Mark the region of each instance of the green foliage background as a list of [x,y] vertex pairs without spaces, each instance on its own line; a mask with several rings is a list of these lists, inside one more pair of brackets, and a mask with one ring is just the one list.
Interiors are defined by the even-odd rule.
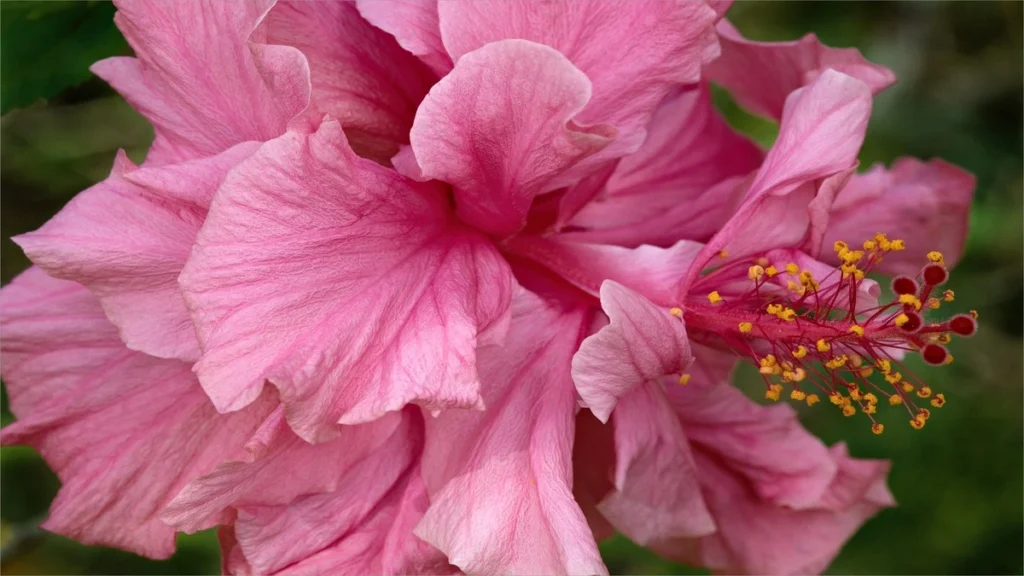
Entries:
[[[873,436],[859,419],[844,419],[822,407],[804,413],[806,425],[830,443],[845,439],[855,455],[893,459],[891,486],[901,504],[870,522],[851,542],[831,568],[831,574],[1023,574],[1024,446],[1022,396],[1022,322],[1024,311],[1022,237],[1022,3],[1011,2],[739,2],[729,16],[748,37],[765,40],[791,40],[813,30],[830,46],[853,46],[896,71],[901,82],[878,98],[862,157],[863,166],[905,155],[946,158],[976,173],[979,183],[966,257],[951,279],[957,311],[979,310],[983,328],[976,338],[954,344],[955,364],[942,369],[917,368],[949,401],[922,432],[914,432],[894,414],[883,437]],[[3,234],[0,273],[5,283],[29,264],[8,237],[38,227],[78,191],[105,177],[118,147],[140,162],[153,135],[148,125],[87,69],[99,58],[130,52],[112,23],[113,8],[108,2],[42,2],[2,1],[0,5],[0,222]],[[218,553],[212,533],[182,537],[179,552],[167,562],[154,562],[117,551],[88,547],[36,530],[60,484],[36,453],[26,448],[0,449],[0,540],[3,572],[10,574],[197,574],[218,572]],[[602,546],[612,573],[656,574],[693,573],[689,568],[665,562],[619,537]],[[776,127],[739,111],[723,93],[716,100],[733,124],[768,144]],[[4,406],[3,422],[12,418]]]

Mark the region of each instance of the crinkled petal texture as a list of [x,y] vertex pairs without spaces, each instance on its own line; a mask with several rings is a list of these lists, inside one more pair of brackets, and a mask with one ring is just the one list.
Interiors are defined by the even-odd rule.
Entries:
[[821,572],[836,555],[845,541],[868,519],[884,507],[895,504],[885,484],[889,462],[851,459],[842,444],[829,449],[800,427],[794,413],[787,407],[759,407],[727,384],[709,387],[684,389],[671,396],[687,436],[691,443],[704,498],[717,527],[716,533],[696,539],[677,539],[659,543],[652,548],[665,556],[726,572],[758,574],[805,574]]
[[790,93],[803,86],[812,82],[825,70],[832,69],[861,80],[876,94],[895,83],[895,74],[886,67],[868,62],[856,48],[833,48],[823,45],[814,34],[809,34],[797,41],[779,42],[758,42],[745,39],[727,20],[721,20],[716,27],[721,45],[721,56],[706,67],[706,78],[725,87],[740,104],[752,112],[777,120],[782,117],[785,102]]
[[778,138],[750,185],[743,202],[734,214],[706,245],[682,288],[682,294],[696,280],[705,264],[722,251],[734,258],[760,253],[776,248],[811,246],[815,254],[824,234],[832,199],[856,167],[858,151],[863,140],[871,108],[871,95],[866,85],[859,80],[832,70],[827,70],[808,86],[793,92],[787,99]]
[[30,259],[53,276],[79,282],[97,295],[109,319],[115,324],[128,347],[158,357],[197,360],[199,352],[193,325],[179,290],[177,280],[205,217],[210,200],[227,172],[257,148],[258,144],[249,142],[237,145],[218,155],[172,165],[135,167],[123,154],[118,156],[112,173],[106,180],[82,192],[39,230],[15,238]]
[[681,238],[706,241],[721,227],[741,200],[744,189],[740,184],[741,178],[759,167],[764,155],[754,143],[733,131],[713,107],[708,87],[704,85],[674,92],[667,97],[652,117],[647,138],[636,152],[622,159],[606,184],[604,196],[586,205],[569,224],[586,230],[569,234],[574,238],[633,247],[644,243],[667,246]]
[[433,70],[442,77],[453,68],[452,60],[445,49],[441,36],[437,0],[356,0],[359,12],[370,23],[394,36],[400,46],[421,59]]
[[947,265],[954,265],[962,254],[969,221],[969,211],[975,187],[975,177],[960,168],[940,160],[925,162],[910,158],[903,158],[896,161],[889,171],[879,164],[865,174],[855,175],[836,197],[831,210],[820,257],[831,260],[837,257],[831,249],[834,241],[841,240],[856,245],[880,232],[905,241],[905,251],[889,253],[876,268],[882,272],[915,276],[919,271],[927,253],[934,250],[942,251]]
[[172,505],[168,520],[192,530],[204,526],[192,524],[216,508],[224,508],[231,527],[223,529],[225,572],[236,574],[368,574],[446,573],[451,571],[444,555],[412,534],[429,501],[418,469],[423,443],[423,418],[417,410],[410,408],[369,423],[343,427],[340,438],[316,445],[305,443],[284,426],[280,418],[271,418],[252,443],[249,459],[222,465],[216,472],[193,483]]
[[255,30],[273,4],[273,0],[244,0],[229,2],[126,0],[117,2],[118,12],[115,21],[138,57],[116,57],[97,62],[91,70],[108,82],[154,125],[157,137],[148,157],[149,163],[167,163],[216,154],[244,141],[264,141],[282,134],[289,120],[307,107],[310,91],[308,66],[302,54],[294,48],[264,44],[265,35]]
[[611,323],[584,340],[572,360],[572,378],[583,402],[603,423],[607,421],[618,399],[633,388],[653,380],[659,380],[665,374],[680,374],[691,363],[690,345],[682,319],[671,314],[669,308],[657,305],[643,296],[616,282],[610,280],[603,283],[600,290],[601,306]]
[[368,421],[415,401],[433,410],[458,406],[482,408],[475,364],[477,346],[501,335],[506,324],[513,280],[506,264],[487,239],[453,221],[440,187],[413,182],[352,152],[337,121],[327,121],[312,135],[290,132],[264,145],[231,173],[219,190],[180,281],[204,354],[194,369],[219,410],[237,410],[257,397],[266,379],[278,387],[290,425],[308,441],[322,441],[337,434],[336,424]]
[[532,294],[522,290],[515,296],[513,323],[504,346],[480,350],[480,371],[487,412],[451,410],[427,422],[427,442],[423,459],[423,469],[431,504],[415,533],[445,552],[453,564],[470,573],[547,574],[607,574],[582,510],[573,498],[572,460],[576,399],[569,373],[570,358],[580,338],[586,316],[582,309],[558,310]]
[[713,27],[716,13],[702,1],[651,1],[621,0],[606,2],[579,0],[540,3],[527,0],[513,0],[505,2],[469,3],[457,1],[439,2],[440,29],[444,45],[456,64],[465,55],[491,42],[516,38],[547,45],[563,54],[593,82],[593,97],[577,118],[580,123],[608,123],[618,128],[620,138],[601,153],[594,156],[592,162],[623,155],[635,150],[643,141],[647,124],[656,107],[673,87],[698,81],[703,64],[719,54]]
[[590,81],[564,56],[552,48],[523,40],[507,40],[488,44],[461,57],[450,74],[440,80],[420,106],[409,138],[422,176],[452,183],[459,217],[476,228],[501,237],[512,234],[523,228],[533,197],[544,191],[553,179],[584,158],[604,148],[615,136],[615,129],[606,125],[583,128],[571,122],[590,98]]
[[125,348],[93,295],[75,283],[51,278],[33,267],[0,291],[0,318],[4,331],[0,355],[3,365],[3,375],[17,421],[2,430],[2,444],[28,444],[38,449],[63,482],[43,528],[88,544],[120,547],[154,558],[167,558],[174,552],[175,530],[158,519],[161,509],[192,479],[206,473],[222,461],[238,457],[241,447],[273,406],[262,400],[244,411],[225,416],[219,416],[185,362],[154,358]]
[[300,1],[278,3],[269,12],[260,29],[269,44],[291,46],[299,49],[309,62],[312,85],[312,105],[307,113],[318,123],[325,113],[339,120],[353,149],[357,154],[385,163],[398,151],[399,145],[408,143],[408,135],[418,104],[436,80],[436,75],[415,57],[401,48],[394,38],[362,19],[353,2]]

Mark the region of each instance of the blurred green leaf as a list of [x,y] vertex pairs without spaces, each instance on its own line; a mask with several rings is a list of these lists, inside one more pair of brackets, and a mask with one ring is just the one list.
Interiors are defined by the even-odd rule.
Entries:
[[113,23],[114,7],[111,2],[57,1],[42,2],[6,0],[0,3],[0,114],[15,108],[26,106],[40,99],[52,98],[68,87],[81,83],[90,77],[89,66],[96,61],[111,56],[130,53],[129,47]]

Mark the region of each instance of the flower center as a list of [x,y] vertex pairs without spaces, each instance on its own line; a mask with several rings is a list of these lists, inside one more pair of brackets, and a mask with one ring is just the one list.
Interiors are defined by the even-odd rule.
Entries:
[[[907,352],[918,352],[929,365],[950,364],[954,359],[945,346],[954,335],[971,336],[977,331],[976,314],[955,316],[939,322],[928,322],[924,315],[955,299],[952,290],[936,291],[949,277],[941,254],[932,251],[917,278],[897,277],[892,282],[893,300],[878,304],[871,293],[877,286],[865,277],[888,252],[903,250],[904,242],[879,235],[863,243],[863,250],[852,250],[843,241],[833,246],[842,264],[820,278],[795,263],[772,263],[766,259],[724,266],[702,277],[691,294],[701,294],[687,302],[682,315],[690,336],[734,351],[754,363],[765,381],[765,398],[777,402],[788,387],[790,399],[815,405],[823,394],[848,417],[861,412],[871,420],[873,433],[880,434],[885,427],[875,420],[876,407],[881,401],[907,409],[912,427],[922,429],[930,414],[923,401],[938,409],[946,400],[905,368],[900,362]],[[690,380],[684,373],[679,382]]]

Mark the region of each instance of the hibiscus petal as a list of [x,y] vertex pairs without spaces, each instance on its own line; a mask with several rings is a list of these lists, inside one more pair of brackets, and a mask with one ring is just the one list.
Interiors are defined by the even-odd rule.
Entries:
[[437,78],[424,64],[401,48],[390,35],[372,26],[360,16],[353,2],[309,2],[301,1],[276,4],[262,24],[268,43],[292,46],[301,50],[309,62],[312,84],[312,98],[318,122],[325,113],[339,120],[354,151],[360,155],[386,164],[401,144],[408,143],[408,135],[418,105]]
[[268,143],[232,172],[220,189],[180,280],[204,353],[195,369],[204,387],[220,410],[237,410],[259,395],[265,379],[278,386],[290,425],[308,441],[321,441],[337,435],[336,423],[363,423],[414,401],[434,410],[455,406],[481,407],[475,363],[476,347],[500,336],[505,325],[512,281],[509,269],[490,242],[453,222],[439,187],[406,180],[391,170],[353,155],[337,122],[329,120],[313,136],[291,132]]
[[238,143],[251,140],[264,141],[282,134],[288,121],[306,107],[309,97],[309,71],[302,53],[286,47],[270,47],[252,52],[250,42],[259,43],[263,39],[253,31],[273,4],[272,0],[205,3],[193,1],[119,0],[115,22],[135,51],[137,58],[115,57],[93,64],[92,71],[108,82],[154,125],[157,137],[149,156],[150,163],[166,163],[219,153]]
[[703,64],[719,54],[713,26],[717,16],[704,2],[682,0],[675,2],[626,0],[599,2],[584,0],[542,3],[522,0],[479,4],[456,1],[439,2],[440,28],[445,47],[455,61],[489,43],[507,39],[518,38],[550,46],[564,55],[593,82],[593,97],[576,120],[584,124],[606,123],[618,128],[620,138],[585,164],[592,167],[605,160],[630,153],[643,142],[646,127],[656,107],[673,87],[698,81]]
[[814,34],[809,34],[797,41],[781,42],[758,42],[745,39],[731,23],[722,19],[716,27],[721,45],[721,56],[706,67],[707,78],[729,90],[730,94],[744,107],[753,112],[776,120],[782,117],[784,104],[788,95],[795,90],[814,81],[825,70],[832,69],[858,79],[868,86],[875,95],[896,82],[895,74],[886,67],[868,62],[856,48],[833,48],[823,45]]
[[748,482],[752,491],[761,499],[776,505],[801,508],[820,500],[836,474],[836,465],[822,442],[802,428],[794,411],[787,405],[759,406],[726,382],[708,386],[688,386],[672,392],[670,398],[682,422],[685,433],[692,444],[725,464],[728,468]]
[[523,227],[531,202],[560,173],[607,145],[616,132],[609,126],[580,127],[571,121],[590,99],[590,81],[562,55],[551,48],[522,40],[508,40],[489,44],[460,58],[452,72],[439,82],[421,104],[410,135],[413,151],[423,175],[453,184],[457,213],[463,220],[484,231],[499,236],[510,235]]
[[906,250],[887,254],[877,269],[885,273],[916,276],[930,251],[937,250],[943,253],[947,265],[954,265],[962,254],[968,226],[970,205],[975,187],[975,176],[941,160],[923,162],[908,157],[896,161],[888,171],[880,165],[865,174],[853,176],[849,182],[838,194],[832,207],[820,255],[829,262],[837,258],[831,248],[835,240],[843,240],[855,245],[879,232],[905,240]]
[[720,572],[755,574],[814,574],[822,572],[838,553],[845,542],[866,521],[883,508],[895,504],[884,482],[889,466],[885,461],[855,460],[847,457],[844,448],[838,446],[830,452],[838,471],[819,504],[798,509],[778,506],[762,501],[748,486],[744,477],[731,471],[715,458],[698,451],[696,456],[707,501],[719,528],[718,533],[699,539],[696,548],[693,542],[678,541],[657,546],[656,551],[671,558],[708,567]]
[[292,432],[284,420],[282,410],[278,409],[266,418],[245,445],[245,451],[236,458],[222,463],[207,474],[192,481],[169,504],[161,517],[167,523],[189,533],[208,528],[223,520],[234,509],[246,506],[284,506],[301,496],[335,491],[341,483],[340,470],[344,470],[368,457],[405,429],[400,414],[389,414],[371,423],[341,427],[338,438],[319,444],[309,444]]
[[[734,215],[708,243],[690,272],[687,284],[696,280],[701,270],[710,260],[723,251],[733,258],[762,253],[775,248],[798,247],[804,243],[817,244],[824,232],[821,215],[827,213],[828,201],[845,182],[856,166],[856,157],[863,140],[871,108],[871,97],[866,85],[855,78],[827,69],[811,84],[792,93],[787,99],[778,138],[753,180],[742,204]],[[818,194],[824,199],[812,205]]]
[[[378,445],[366,444],[365,439],[353,435],[320,446],[322,456],[296,461],[292,476],[333,476],[335,488],[328,492],[304,495],[283,503],[267,503],[254,485],[245,487],[249,503],[235,502],[237,512],[231,544],[241,552],[246,570],[260,574],[353,573],[408,573],[425,565],[447,567],[447,562],[441,553],[415,537],[411,531],[427,506],[426,493],[419,475],[418,459],[422,448],[422,418],[418,412],[410,409],[393,418],[398,424],[383,429],[375,423],[351,428],[369,430],[375,427],[387,435],[376,439]],[[240,480],[255,475],[269,480],[280,477],[284,469],[267,467],[235,476]],[[335,458],[347,452],[345,459]]]
[[417,56],[439,75],[447,74],[453,67],[452,61],[444,47],[441,37],[438,13],[437,0],[357,0],[358,10],[365,19],[375,26],[393,35],[401,47]]
[[40,229],[15,239],[32,261],[54,276],[79,282],[97,295],[109,319],[115,324],[128,347],[157,357],[195,360],[200,356],[194,329],[177,284],[177,277],[183,267],[203,221],[210,199],[228,171],[257,148],[257,143],[242,143],[216,156],[172,165],[136,168],[122,153],[108,179],[82,192]]
[[219,416],[185,363],[154,358],[126,349],[93,295],[77,284],[48,277],[40,269],[33,267],[0,291],[0,321],[5,331],[1,348],[3,375],[17,421],[2,430],[3,444],[28,444],[38,449],[63,482],[43,528],[88,544],[120,547],[154,558],[167,558],[174,552],[175,530],[158,520],[159,512],[189,480],[207,472],[221,461],[234,457],[271,407],[265,400],[245,411],[227,416]]
[[704,503],[697,480],[696,466],[678,417],[666,400],[660,382],[652,381],[636,387],[620,398],[612,417],[616,451],[615,490],[598,504],[598,509],[619,530],[632,540],[642,545],[672,538],[695,537],[710,534],[715,530],[715,525]]
[[[734,131],[714,109],[707,85],[675,91],[659,106],[650,123],[648,137],[637,151],[621,160],[615,172],[607,183],[604,197],[585,206],[570,223],[588,230],[570,236],[594,242],[613,243],[631,247],[645,243],[666,246],[681,238],[706,241],[721,227],[741,199],[742,190],[737,179],[758,168],[764,155],[754,143]],[[727,180],[727,185],[715,186]]]
[[522,290],[515,299],[512,326],[504,346],[481,350],[480,369],[487,412],[448,411],[427,423],[427,442],[423,459],[424,475],[431,498],[431,505],[415,533],[445,552],[453,563],[466,572],[526,574],[607,574],[582,511],[573,499],[571,459],[576,400],[569,374],[571,355],[578,341],[584,318],[581,310],[557,311],[535,296]]
[[585,405],[603,422],[607,421],[618,399],[633,388],[652,380],[659,380],[663,375],[681,373],[691,362],[690,346],[682,320],[672,315],[668,308],[658,306],[642,296],[613,281],[605,281],[600,288],[601,305],[610,320],[609,324],[583,341],[572,360],[572,378]]

